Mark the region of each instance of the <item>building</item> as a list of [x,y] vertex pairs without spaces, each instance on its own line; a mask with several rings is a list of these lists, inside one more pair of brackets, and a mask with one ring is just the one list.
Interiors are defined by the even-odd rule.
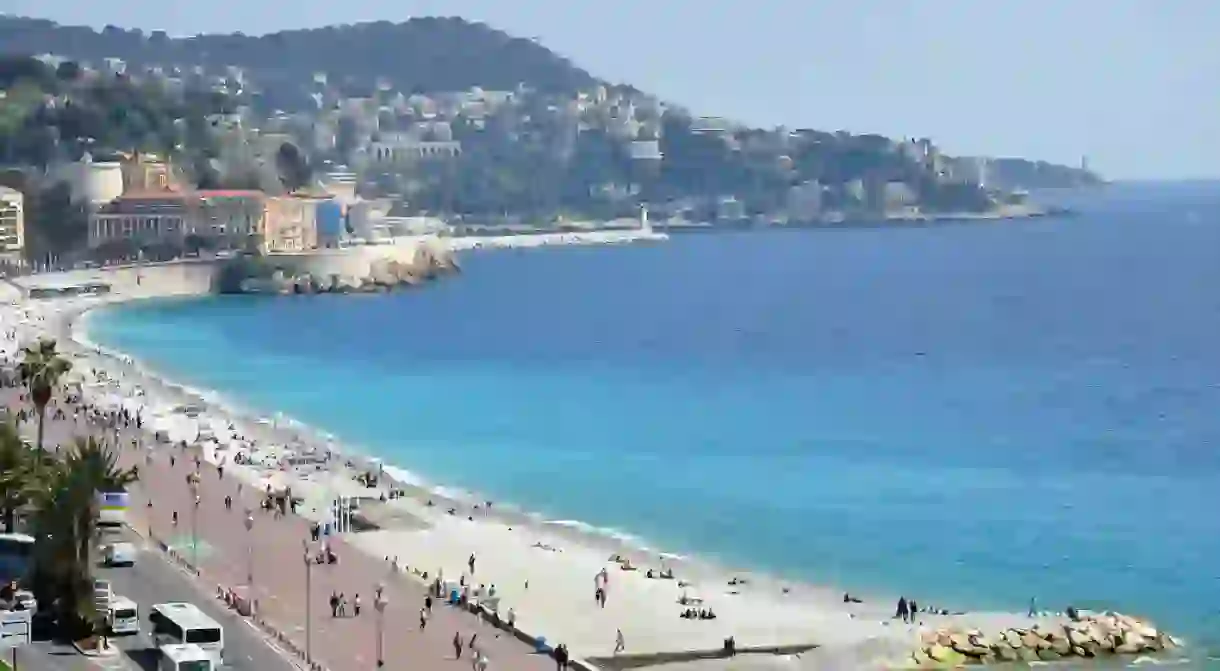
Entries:
[[113,161],[94,162],[90,154],[86,153],[80,161],[64,165],[58,172],[59,179],[68,183],[71,189],[73,201],[95,207],[112,201],[124,194],[124,175],[122,163]]
[[265,232],[266,208],[266,196],[262,191],[248,190],[201,190],[194,193],[190,203],[191,211],[188,220],[188,233],[217,241],[221,247],[242,247],[254,236],[263,236]]
[[266,198],[265,231],[262,244],[264,253],[295,253],[317,248],[319,243],[318,228],[318,203],[326,202],[313,197],[294,195]]
[[821,216],[823,196],[823,186],[817,181],[810,181],[791,187],[787,199],[787,209],[789,220],[799,222],[809,222],[817,220]]
[[188,230],[187,221],[189,213],[188,198],[180,193],[170,191],[135,192],[124,195],[98,207],[89,215],[88,246],[92,248],[122,240],[131,240],[135,245],[166,244],[181,245]]
[[171,166],[154,155],[146,154],[136,154],[120,163],[120,170],[124,192],[158,191],[170,189],[175,187]]
[[25,235],[24,224],[24,197],[21,192],[8,187],[0,186],[0,254],[8,255],[13,254],[19,255],[24,248]]
[[337,247],[341,239],[345,237],[346,229],[345,217],[342,203],[332,198],[317,203],[316,212],[317,246],[322,247]]

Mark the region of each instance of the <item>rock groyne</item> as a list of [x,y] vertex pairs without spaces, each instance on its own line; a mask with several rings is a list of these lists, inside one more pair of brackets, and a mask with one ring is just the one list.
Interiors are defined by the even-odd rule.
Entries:
[[908,659],[891,667],[913,669],[954,667],[965,664],[1066,661],[1073,658],[1086,659],[1160,653],[1182,647],[1179,640],[1141,619],[1113,612],[1080,614],[1060,625],[1036,624],[1028,628],[1010,628],[994,632],[960,629],[940,629],[922,634],[919,646]]

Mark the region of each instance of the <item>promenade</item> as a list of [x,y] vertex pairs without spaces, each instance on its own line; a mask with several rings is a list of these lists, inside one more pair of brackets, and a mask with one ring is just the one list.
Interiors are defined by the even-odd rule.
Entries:
[[[198,471],[198,508],[187,477],[196,471],[196,450],[159,446],[154,452],[130,449],[133,438],[146,445],[150,438],[133,431],[120,431],[120,462],[125,466],[139,465],[141,481],[131,489],[130,525],[141,535],[152,534],[191,561],[193,536],[198,539],[197,560],[201,581],[213,592],[216,586],[244,590],[251,565],[254,581],[248,592],[259,605],[259,616],[285,634],[299,650],[309,649],[313,661],[329,671],[376,670],[379,634],[378,617],[374,602],[377,585],[382,583],[388,602],[381,625],[385,668],[450,669],[473,665],[469,650],[465,650],[461,660],[455,660],[453,638],[456,633],[467,643],[477,634],[477,647],[495,671],[535,671],[554,668],[553,659],[537,653],[507,632],[495,628],[466,611],[435,603],[426,629],[420,632],[419,613],[425,598],[425,586],[403,574],[394,574],[387,562],[367,556],[335,536],[329,542],[340,561],[333,565],[306,564],[304,559],[310,523],[292,514],[279,517],[258,507],[260,497],[252,486],[239,487],[239,480],[204,461]],[[100,436],[106,430],[69,419],[53,422],[49,411],[45,443],[50,449],[88,431]],[[329,600],[332,593],[342,593],[347,599],[347,617],[332,618]],[[16,390],[3,390],[6,406],[16,408]],[[246,509],[251,510],[254,521],[250,532],[246,528]],[[354,612],[355,595],[359,594],[362,608],[358,617]],[[310,555],[316,554],[321,545],[309,542]],[[234,499],[231,510],[224,505],[226,495]]]

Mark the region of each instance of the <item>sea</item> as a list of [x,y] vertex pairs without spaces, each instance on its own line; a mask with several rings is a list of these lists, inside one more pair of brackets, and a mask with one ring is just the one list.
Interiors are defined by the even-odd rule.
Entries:
[[1148,617],[1214,655],[1220,650],[1220,183],[1118,185],[1083,194],[1061,194],[1078,216],[1017,221],[679,235],[664,244],[474,252],[461,257],[463,272],[417,289],[375,296],[227,297],[136,304],[105,310],[90,321],[90,337],[180,381],[264,413],[280,413],[339,437],[345,444],[439,484],[657,549],[865,594],[898,595],[950,608],[1024,610],[1033,596],[1043,608],[1111,608]]

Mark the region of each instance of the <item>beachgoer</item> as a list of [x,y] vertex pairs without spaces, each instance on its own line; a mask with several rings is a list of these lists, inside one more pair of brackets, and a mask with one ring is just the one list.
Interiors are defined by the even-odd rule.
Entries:
[[911,623],[917,620],[916,615],[919,611],[917,602],[913,598],[909,603],[909,609]]
[[897,605],[895,617],[900,618],[905,622],[909,622],[909,608],[908,603],[904,596],[900,596]]
[[1031,597],[1029,604],[1028,616],[1031,618],[1036,617],[1038,612],[1037,607],[1036,597]]
[[615,646],[613,654],[617,655],[618,653],[622,652],[626,649],[624,636],[620,628],[616,630],[616,639]]

